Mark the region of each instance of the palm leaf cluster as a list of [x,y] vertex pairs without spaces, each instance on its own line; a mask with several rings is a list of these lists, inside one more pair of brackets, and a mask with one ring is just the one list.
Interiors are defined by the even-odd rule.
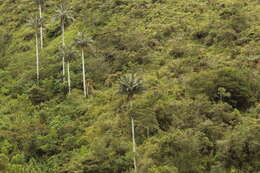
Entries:
[[36,3],[40,5],[44,5],[45,1],[46,0],[35,0]]
[[130,73],[132,74],[127,74],[121,77],[119,81],[119,93],[128,96],[128,100],[132,98],[134,95],[135,94],[141,93],[144,89],[143,83],[142,79],[137,76],[137,74],[134,74]]
[[60,56],[64,56],[66,62],[70,62],[76,59],[77,57],[76,50],[75,52],[71,46],[63,46],[61,47],[60,48],[60,54],[61,52]]
[[26,25],[35,30],[36,31],[39,29],[42,23],[42,20],[37,16],[34,16],[30,17],[27,21]]
[[56,9],[56,16],[54,16],[54,19],[59,19],[64,23],[68,22],[69,21],[73,21],[75,20],[73,16],[72,17],[72,12],[69,8],[65,7],[63,4],[59,6],[60,7]]
[[93,44],[95,42],[91,39],[93,38],[88,37],[84,32],[78,32],[77,36],[74,40],[76,45],[77,46],[81,48],[84,48]]

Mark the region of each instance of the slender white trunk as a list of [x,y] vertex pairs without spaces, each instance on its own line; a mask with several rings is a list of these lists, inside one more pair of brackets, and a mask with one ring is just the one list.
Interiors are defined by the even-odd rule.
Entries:
[[65,40],[64,33],[65,33],[64,30],[65,25],[64,27],[64,22],[63,19],[61,23],[62,31],[62,45],[65,46]]
[[[131,115],[131,122],[132,136],[133,153],[134,154],[133,158],[134,166],[134,172],[137,173],[137,168],[136,153],[136,149],[135,134],[135,129],[134,131],[135,126],[133,117]],[[132,108],[132,101],[130,101],[130,111]]]
[[84,96],[86,97],[87,96],[86,85],[85,70],[85,62],[84,53],[84,49],[82,48],[81,52],[82,50],[82,70],[83,78],[83,82]]
[[39,57],[38,42],[38,36],[36,31],[35,35],[36,41],[36,45],[35,43],[36,47],[36,66],[37,78],[37,82],[39,82]]
[[132,131],[132,139],[133,147],[134,159],[133,157],[134,165],[134,172],[137,173],[137,169],[136,154],[136,146],[135,137],[135,133],[134,126],[135,128],[134,121],[133,117],[131,117]]
[[71,92],[71,86],[70,73],[70,64],[68,61],[67,65],[67,69],[68,81],[68,85],[69,95]]
[[[64,50],[65,46],[65,44],[64,33],[65,35],[64,30],[64,23],[62,19],[61,23],[62,35],[62,46]],[[64,53],[62,58],[63,72],[63,80],[65,83],[65,57]]]
[[[40,31],[40,36],[41,38],[40,37],[41,43],[41,50],[43,47],[43,25],[41,22]],[[40,3],[39,5],[39,15],[42,23],[42,7]]]

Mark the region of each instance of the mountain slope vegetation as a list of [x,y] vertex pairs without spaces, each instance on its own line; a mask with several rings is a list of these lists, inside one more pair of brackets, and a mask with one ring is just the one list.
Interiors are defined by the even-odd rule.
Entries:
[[[65,0],[61,1],[47,0],[1,0],[0,5],[0,151],[0,172],[7,173],[189,173],[259,173],[260,169],[260,34],[260,5],[258,0],[134,0]],[[28,27],[28,20],[39,19],[33,28]],[[36,55],[38,51],[39,71],[37,76]],[[42,17],[38,16],[41,8]]]

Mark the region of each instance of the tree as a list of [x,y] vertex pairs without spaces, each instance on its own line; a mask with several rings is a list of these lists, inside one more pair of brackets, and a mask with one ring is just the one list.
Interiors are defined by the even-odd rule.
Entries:
[[[120,83],[119,93],[125,95],[127,95],[127,99],[126,100],[128,104],[129,102],[129,108],[131,111],[132,107],[132,103],[134,95],[139,93],[143,91],[143,81],[135,74],[128,74],[126,75],[121,77],[120,80],[119,85]],[[136,153],[136,148],[135,135],[135,131],[134,129],[135,127],[133,115],[131,115],[131,120],[132,138],[133,150],[134,156],[133,161],[134,159],[134,166],[135,172],[137,172],[137,168]]]
[[42,8],[45,2],[45,0],[35,0],[38,6],[39,10],[39,17],[41,22],[40,23],[40,36],[41,50],[43,47],[43,23],[42,12]]
[[67,63],[67,71],[68,87],[68,91],[70,95],[71,91],[71,85],[70,70],[70,62],[74,60],[75,60],[76,56],[76,54],[74,50],[73,51],[72,47],[63,47],[62,46],[61,51],[66,63]]
[[85,63],[84,50],[85,48],[93,43],[93,40],[90,38],[86,37],[85,33],[83,32],[79,32],[77,37],[75,39],[75,43],[81,50],[82,65],[83,83],[84,95],[86,98],[87,94],[86,84],[85,69]]
[[[74,19],[72,15],[70,14],[72,13],[71,10],[70,10],[64,6],[65,5],[61,3],[59,8],[56,11],[57,14],[56,15],[54,18],[60,19],[62,35],[62,46],[65,47],[65,24],[69,22],[69,21],[73,21]],[[64,54],[62,59],[63,69],[63,79],[65,82],[65,56]]]
[[36,16],[37,17],[33,17],[28,20],[27,25],[31,27],[34,30],[35,34],[35,41],[36,57],[36,68],[37,78],[37,82],[39,82],[39,55],[38,40],[38,33],[40,25],[40,19]]
[[222,164],[225,169],[230,170],[238,170],[242,172],[251,173],[259,173],[259,158],[260,154],[259,150],[260,146],[260,139],[259,137],[260,125],[258,120],[253,118],[244,118],[243,123],[235,128],[230,134],[226,136],[224,140],[219,141],[219,148],[218,157]]
[[[232,67],[226,67],[215,70],[204,71],[194,75],[188,83],[190,85],[189,90],[191,94],[205,94],[212,100],[217,101],[221,100],[226,102],[236,108],[243,111],[248,109],[255,104],[259,94],[254,94],[259,92],[260,86],[258,82],[260,78],[256,77],[253,77],[253,73],[245,69],[240,69]],[[224,92],[223,90],[224,87]]]

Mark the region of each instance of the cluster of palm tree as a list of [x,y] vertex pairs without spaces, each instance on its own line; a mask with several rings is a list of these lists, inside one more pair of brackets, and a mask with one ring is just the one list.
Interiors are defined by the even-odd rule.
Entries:
[[[66,63],[67,65],[67,73],[68,93],[71,94],[71,88],[70,65],[71,62],[76,59],[77,55],[72,46],[73,45],[66,46],[65,41],[65,24],[75,20],[72,15],[71,11],[67,8],[65,6],[62,2],[59,7],[56,11],[55,19],[59,19],[61,27],[62,35],[62,42],[60,48],[60,56],[62,59],[62,70],[63,80],[65,83]],[[121,77],[119,83],[119,93],[127,96],[126,101],[128,105],[128,110],[130,113],[133,108],[133,99],[135,95],[143,91],[143,81],[135,74],[128,74]],[[29,20],[28,23],[35,31],[36,49],[36,61],[37,81],[39,82],[40,77],[39,72],[39,57],[38,34],[40,30],[40,44],[41,50],[43,47],[43,31],[42,8],[46,0],[35,0],[39,8],[39,16],[34,17]],[[90,82],[86,80],[85,71],[85,57],[84,53],[86,48],[91,46],[93,44],[93,40],[89,37],[83,32],[78,32],[77,36],[74,40],[74,45],[79,48],[81,53],[82,69],[82,79],[84,94],[85,97],[88,96],[89,91],[89,86],[87,86]],[[133,157],[134,167],[134,171],[137,172],[136,148],[135,135],[135,126],[134,117],[135,116],[131,115],[131,123],[132,139],[133,151],[134,155]]]
[[39,56],[38,35],[39,30],[40,32],[40,43],[41,50],[43,47],[43,21],[42,12],[42,8],[45,2],[45,0],[35,0],[35,1],[39,8],[39,17],[38,15],[31,17],[28,21],[27,25],[33,29],[35,33],[35,39],[36,45],[35,43],[36,51],[36,67],[37,79],[37,83],[38,83],[40,78],[39,71]]
[[40,48],[43,49],[43,20],[42,9],[45,3],[45,0],[35,0],[36,4],[37,5],[39,10],[39,14],[32,17],[28,20],[27,25],[33,29],[35,33],[35,37],[36,57],[36,67],[37,79],[37,83],[39,83],[40,76],[39,71],[39,48],[38,44],[39,44],[38,34],[40,31]]
[[[66,24],[75,20],[70,9],[65,6],[61,0],[60,6],[57,8],[55,17],[53,18],[60,20],[62,43],[61,41],[60,51],[62,59],[62,72],[63,80],[65,83],[66,77],[65,78],[66,72],[66,63],[67,65],[67,74],[68,92],[70,95],[71,91],[71,87],[70,68],[70,64],[76,57],[77,56],[71,45],[70,46],[66,46],[65,41],[65,26]],[[43,50],[43,20],[42,9],[45,3],[45,0],[35,0],[36,4],[38,7],[39,11],[39,15],[37,15],[29,19],[27,25],[31,27],[34,30],[35,34],[36,63],[37,84],[38,82],[39,84],[40,77],[39,66],[40,54],[39,47]],[[84,52],[85,48],[92,44],[93,42],[92,38],[87,37],[85,33],[80,31],[74,41],[75,45],[75,46],[79,48],[81,52],[82,66],[82,72],[83,80],[82,80],[84,92],[84,93],[85,98],[88,94],[88,87],[86,86],[85,65],[85,59]],[[40,32],[40,46],[39,46],[39,42],[38,35]]]
[[[56,11],[56,16],[55,14],[54,19],[58,19],[60,20],[62,35],[62,46],[64,50],[65,48],[65,24],[67,23],[75,20],[73,16],[72,15],[71,11],[67,8],[65,6],[63,3],[61,3],[59,8]],[[65,54],[63,54],[62,58],[63,72],[62,70],[63,77],[64,82],[65,80]],[[69,64],[68,65],[69,67]]]
[[[63,68],[65,68],[65,63],[67,63],[67,75],[68,91],[69,95],[71,92],[71,86],[70,69],[70,64],[74,59],[75,61],[76,55],[77,57],[76,53],[71,46],[61,46],[60,50],[63,62]],[[64,73],[63,76],[64,81],[65,79],[65,75]],[[65,69],[63,69],[63,71],[65,74]]]

